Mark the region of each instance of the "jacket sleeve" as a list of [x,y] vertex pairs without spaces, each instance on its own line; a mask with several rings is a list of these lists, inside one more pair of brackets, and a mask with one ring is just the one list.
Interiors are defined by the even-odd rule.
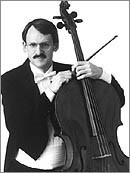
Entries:
[[11,136],[13,136],[13,137],[18,148],[20,148],[23,150],[34,159],[36,160],[41,154],[46,146],[48,141],[48,134],[47,119],[47,115],[48,111],[50,108],[50,103],[45,94],[41,94],[39,101],[36,106],[35,104],[22,93],[22,91],[15,82],[3,77],[2,77],[1,81],[2,97],[2,101],[4,108],[5,120],[7,128]]
[[116,79],[115,79],[113,75],[112,74],[112,79],[111,83],[113,87],[114,87],[120,99],[121,104],[121,108],[125,103],[125,100],[124,91],[119,84]]

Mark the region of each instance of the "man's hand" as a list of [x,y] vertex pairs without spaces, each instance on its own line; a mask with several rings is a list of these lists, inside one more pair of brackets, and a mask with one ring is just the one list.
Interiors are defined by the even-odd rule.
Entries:
[[72,67],[72,71],[75,71],[76,72],[76,76],[78,80],[82,79],[86,77],[89,77],[95,79],[99,79],[103,72],[102,68],[98,67],[95,65],[87,61],[79,61],[74,65]]
[[56,93],[62,85],[64,82],[68,82],[71,78],[72,76],[72,72],[70,70],[66,71],[59,72],[54,76],[52,77],[50,86],[49,87],[52,92]]

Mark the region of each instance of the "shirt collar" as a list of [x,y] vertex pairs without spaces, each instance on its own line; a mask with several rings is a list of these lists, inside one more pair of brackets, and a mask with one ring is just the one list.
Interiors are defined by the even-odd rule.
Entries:
[[44,73],[42,70],[38,68],[30,62],[30,64],[29,62],[30,68],[34,76],[34,80],[36,76],[39,75],[44,75],[49,73],[53,71],[53,65]]

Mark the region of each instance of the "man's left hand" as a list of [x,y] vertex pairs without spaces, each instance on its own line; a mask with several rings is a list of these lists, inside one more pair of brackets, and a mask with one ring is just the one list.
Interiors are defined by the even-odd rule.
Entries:
[[103,69],[102,68],[95,65],[87,61],[79,61],[74,65],[72,67],[72,71],[74,71],[75,69],[77,79],[79,80],[84,78],[89,77],[95,79],[99,79],[103,72]]

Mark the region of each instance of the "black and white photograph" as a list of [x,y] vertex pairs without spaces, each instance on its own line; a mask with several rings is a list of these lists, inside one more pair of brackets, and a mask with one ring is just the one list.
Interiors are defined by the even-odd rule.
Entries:
[[56,1],[1,1],[1,172],[129,172],[129,1],[73,1]]

